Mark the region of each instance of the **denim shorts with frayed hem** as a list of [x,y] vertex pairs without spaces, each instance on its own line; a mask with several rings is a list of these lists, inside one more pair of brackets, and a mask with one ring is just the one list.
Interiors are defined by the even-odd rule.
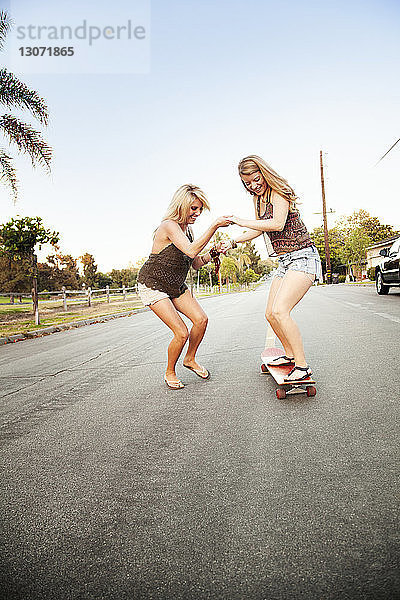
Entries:
[[322,281],[322,269],[320,257],[317,248],[313,245],[312,245],[305,248],[284,254],[278,257],[278,267],[274,276],[283,277],[287,271],[291,270],[303,272],[315,276],[315,280]]

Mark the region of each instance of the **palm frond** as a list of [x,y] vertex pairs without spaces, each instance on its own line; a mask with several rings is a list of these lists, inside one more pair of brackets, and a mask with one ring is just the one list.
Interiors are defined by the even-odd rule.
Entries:
[[25,108],[29,110],[35,118],[37,118],[42,124],[47,125],[48,121],[48,109],[46,104],[36,91],[32,90],[22,82],[12,73],[3,68],[0,71],[0,102],[8,107],[15,106],[19,108]]
[[3,48],[6,37],[11,28],[11,21],[9,18],[7,11],[1,10],[0,13],[0,50]]
[[13,195],[14,203],[15,203],[17,199],[18,187],[18,183],[16,175],[16,171],[12,163],[12,158],[6,154],[6,152],[2,149],[0,149],[0,179],[4,181],[11,189]]
[[42,139],[41,134],[30,126],[22,122],[18,119],[8,114],[0,116],[0,128],[4,131],[10,142],[15,143],[20,151],[24,151],[30,155],[32,161],[32,165],[40,164],[46,167],[50,172],[50,163],[52,155],[52,148]]

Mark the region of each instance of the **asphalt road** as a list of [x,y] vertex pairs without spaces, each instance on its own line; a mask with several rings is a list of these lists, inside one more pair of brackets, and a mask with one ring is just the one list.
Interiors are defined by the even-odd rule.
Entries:
[[317,381],[318,396],[277,400],[273,381],[259,372],[259,355],[265,340],[264,312],[266,285],[254,292],[205,299],[202,303],[211,320],[199,357],[212,372],[211,380],[203,381],[181,367],[178,372],[187,387],[178,391],[167,390],[163,382],[163,368],[169,331],[151,312],[0,347],[1,558],[0,597],[7,599],[51,600],[222,599],[390,600],[399,597],[398,556],[398,454],[400,289],[380,298],[371,287],[337,286],[313,288],[294,313],[304,335],[307,355]]

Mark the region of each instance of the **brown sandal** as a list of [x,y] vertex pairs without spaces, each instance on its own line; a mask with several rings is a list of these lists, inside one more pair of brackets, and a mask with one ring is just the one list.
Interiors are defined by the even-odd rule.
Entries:
[[[275,367],[283,366],[287,366],[294,365],[294,358],[291,358],[285,355],[281,355],[273,359],[269,362],[268,361],[268,366],[277,366]],[[280,361],[282,358],[285,362],[278,363],[279,359]]]
[[[287,377],[283,378],[285,383],[290,383],[294,382],[295,383],[310,378],[312,374],[312,372],[309,366],[304,367],[294,366],[294,368],[288,373]],[[290,376],[297,370],[305,373],[303,376],[296,378],[291,379]]]

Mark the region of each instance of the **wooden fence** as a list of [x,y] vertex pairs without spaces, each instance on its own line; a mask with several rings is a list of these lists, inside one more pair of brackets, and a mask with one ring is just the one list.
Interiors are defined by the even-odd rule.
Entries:
[[[68,306],[72,307],[81,304],[91,307],[98,301],[109,303],[116,300],[125,301],[140,300],[137,291],[137,286],[129,287],[111,288],[107,285],[106,288],[97,289],[89,287],[78,290],[68,290],[64,287],[58,291],[49,291],[39,292],[37,306],[35,303],[35,298],[33,293],[6,292],[0,292],[0,297],[8,297],[10,300],[10,304],[15,304],[16,297],[22,302],[24,298],[28,298],[32,300],[33,308],[36,324],[40,324],[39,307],[41,303],[62,302],[63,310],[67,312]],[[219,286],[197,285],[191,285],[192,292],[197,296],[213,295],[223,293],[223,294],[253,289],[257,284],[243,285],[228,284]]]

